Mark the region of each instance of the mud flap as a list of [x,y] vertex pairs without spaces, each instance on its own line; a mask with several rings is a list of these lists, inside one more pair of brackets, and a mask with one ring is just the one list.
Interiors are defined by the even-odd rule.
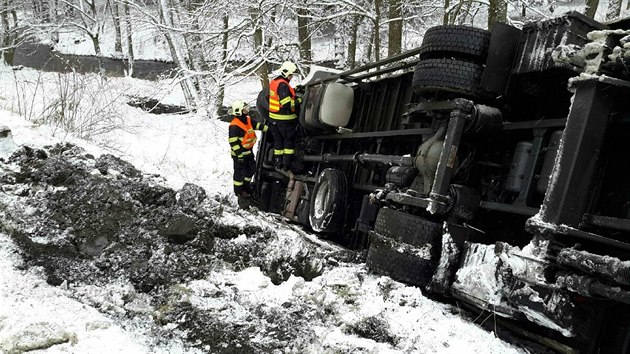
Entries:
[[468,226],[464,226],[451,223],[444,223],[444,232],[442,239],[441,253],[436,271],[426,289],[430,292],[448,296],[450,287],[453,282],[456,273],[461,263],[461,257],[465,242],[482,242],[486,236],[482,231]]
[[435,249],[432,244],[428,243],[422,246],[417,246],[398,241],[374,232],[370,232],[370,244],[367,257],[367,267],[376,273],[388,276],[395,280],[418,286],[424,288],[430,280],[435,269],[436,263]]
[[440,250],[440,242],[442,234],[442,225],[427,219],[401,211],[387,208],[381,208],[378,213],[373,232],[369,232],[370,242],[367,258],[367,267],[377,273],[389,276],[393,279],[421,287],[423,291],[431,279],[436,268]]

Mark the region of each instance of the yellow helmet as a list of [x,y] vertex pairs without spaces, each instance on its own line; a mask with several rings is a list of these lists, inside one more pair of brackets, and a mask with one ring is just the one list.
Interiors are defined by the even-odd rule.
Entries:
[[247,103],[241,100],[235,100],[237,101],[233,101],[231,106],[232,110],[232,114],[238,116],[243,114],[245,110],[249,108],[247,104]]
[[286,61],[281,65],[280,69],[281,75],[286,78],[290,75],[294,74],[297,70],[297,66],[292,62],[290,61]]

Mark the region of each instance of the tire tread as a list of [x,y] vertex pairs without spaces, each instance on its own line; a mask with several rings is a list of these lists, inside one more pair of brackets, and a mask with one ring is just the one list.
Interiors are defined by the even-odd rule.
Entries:
[[489,31],[475,27],[459,25],[442,25],[429,28],[425,33],[421,47],[420,59],[437,59],[447,57],[453,57],[470,60],[481,64],[485,63],[488,53],[491,35]]
[[481,86],[481,80],[483,73],[483,66],[479,64],[469,62],[462,60],[446,58],[440,59],[428,59],[420,61],[417,65],[414,74],[412,84],[416,92],[444,91],[480,97],[488,95]]

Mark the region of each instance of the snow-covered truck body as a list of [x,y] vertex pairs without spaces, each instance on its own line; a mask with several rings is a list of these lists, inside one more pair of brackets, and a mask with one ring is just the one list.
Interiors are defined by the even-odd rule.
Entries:
[[450,298],[474,309],[495,312],[495,320],[560,352],[630,352],[630,162],[630,65],[630,20],[603,25],[574,12],[556,19],[529,24],[520,29],[506,25],[496,25],[492,32],[465,26],[437,26],[426,31],[421,48],[369,65],[338,74],[325,75],[305,86],[293,175],[273,170],[270,136],[265,134],[261,142],[254,195],[262,210],[277,213],[354,247],[367,247],[367,266],[375,272],[424,288],[428,293]]

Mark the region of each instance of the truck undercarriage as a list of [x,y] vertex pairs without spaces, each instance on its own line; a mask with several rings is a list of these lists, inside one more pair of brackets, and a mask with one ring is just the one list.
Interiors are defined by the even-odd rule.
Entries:
[[277,213],[319,232],[334,235],[339,242],[355,248],[367,248],[367,265],[372,271],[418,286],[430,294],[459,301],[478,310],[494,312],[508,327],[518,323],[519,332],[560,352],[588,352],[624,353],[630,351],[630,168],[630,106],[625,102],[630,96],[630,24],[626,21],[605,25],[573,12],[559,18],[526,25],[521,29],[498,24],[492,32],[465,26],[439,26],[427,30],[421,48],[382,61],[338,74],[325,75],[305,85],[293,174],[273,169],[271,137],[266,133],[260,146],[254,196],[261,210]]

